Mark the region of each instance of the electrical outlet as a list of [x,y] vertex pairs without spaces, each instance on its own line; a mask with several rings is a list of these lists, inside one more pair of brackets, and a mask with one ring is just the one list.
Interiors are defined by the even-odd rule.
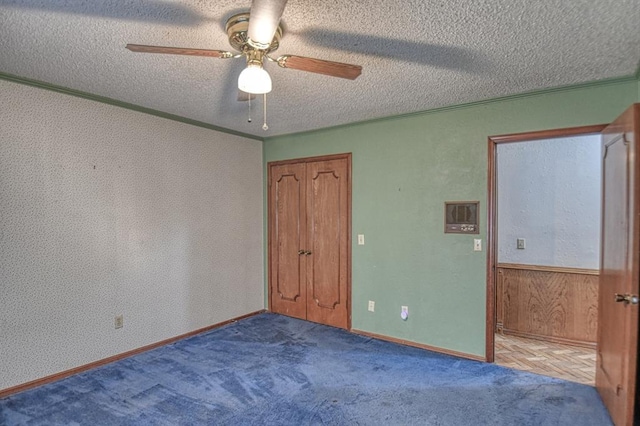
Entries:
[[408,306],[401,306],[401,319],[406,321],[408,317],[409,312],[408,311]]
[[523,238],[517,238],[517,249],[521,249],[521,250],[525,249],[525,239]]
[[371,299],[368,303],[368,311],[373,312],[374,312],[375,308],[375,301],[371,301]]
[[119,315],[115,316],[115,329],[119,329],[123,327],[123,315]]

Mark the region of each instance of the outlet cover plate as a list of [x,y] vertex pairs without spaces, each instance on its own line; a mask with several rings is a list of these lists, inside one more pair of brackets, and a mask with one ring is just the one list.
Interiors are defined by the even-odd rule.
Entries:
[[407,320],[409,312],[408,311],[408,306],[401,306],[401,319],[405,321]]
[[117,315],[115,318],[115,328],[118,329],[122,328],[123,326],[123,315]]

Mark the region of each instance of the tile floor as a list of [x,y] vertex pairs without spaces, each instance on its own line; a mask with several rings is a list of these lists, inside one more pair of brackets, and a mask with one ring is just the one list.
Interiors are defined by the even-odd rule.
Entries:
[[495,334],[495,364],[515,369],[522,370],[594,386],[595,380],[595,371],[596,353],[595,348],[587,348],[499,334]]

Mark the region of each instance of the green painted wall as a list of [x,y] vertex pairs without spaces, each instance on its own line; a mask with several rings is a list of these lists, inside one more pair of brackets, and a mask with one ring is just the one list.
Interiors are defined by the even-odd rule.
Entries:
[[[268,139],[264,143],[264,164],[270,161],[345,152],[353,152],[352,327],[358,329],[466,353],[483,356],[485,351],[485,310],[487,162],[487,137],[493,135],[603,123],[611,121],[632,103],[640,100],[638,80],[632,78],[500,99],[453,108]],[[473,235],[443,234],[443,204],[445,200],[479,200],[481,204],[481,224],[482,252],[472,251]],[[406,323],[400,319],[400,305],[409,305],[410,316]],[[367,300],[376,301],[375,314],[367,311]],[[365,246],[357,246],[357,234],[365,233]]]

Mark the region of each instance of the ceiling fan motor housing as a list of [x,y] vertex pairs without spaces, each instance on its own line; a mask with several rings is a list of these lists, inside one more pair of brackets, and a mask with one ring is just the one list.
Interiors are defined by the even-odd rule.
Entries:
[[248,31],[250,14],[247,12],[243,13],[237,14],[229,18],[226,24],[226,30],[230,45],[237,51],[247,54],[252,51],[261,51],[263,56],[268,53],[277,49],[283,33],[282,25],[278,25],[277,29],[271,42],[268,46],[257,46],[252,43],[248,36]]

